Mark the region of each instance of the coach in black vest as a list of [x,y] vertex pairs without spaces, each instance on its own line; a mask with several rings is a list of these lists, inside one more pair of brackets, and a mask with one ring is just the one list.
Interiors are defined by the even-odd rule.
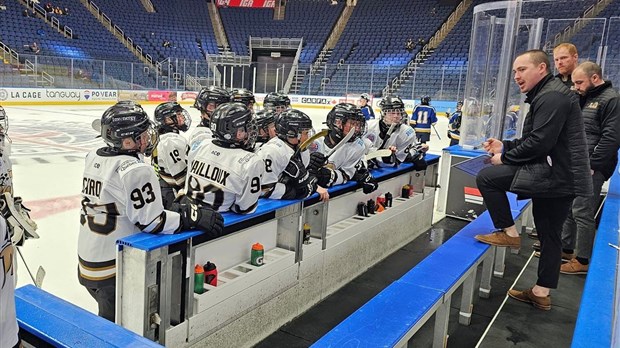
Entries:
[[573,202],[571,210],[563,228],[562,235],[564,254],[573,254],[576,239],[578,251],[576,258],[561,266],[561,273],[568,274],[584,274],[588,271],[596,227],[595,222],[595,215],[602,186],[611,176],[618,162],[618,150],[620,142],[620,97],[610,82],[603,80],[601,68],[595,62],[584,62],[575,69],[572,74],[575,89],[581,96],[580,101],[584,123],[591,170],[591,178],[593,185],[593,197],[576,197]]
[[592,196],[592,184],[585,135],[578,96],[550,73],[550,63],[547,54],[540,50],[532,50],[519,55],[513,63],[514,79],[522,93],[527,93],[525,102],[531,105],[524,121],[523,134],[519,139],[504,141],[491,138],[484,143],[484,149],[492,155],[491,162],[495,165],[484,169],[478,174],[477,183],[497,231],[490,234],[475,236],[480,241],[491,245],[519,248],[521,241],[512,217],[506,193],[510,191],[518,194],[519,198],[532,198],[533,214],[541,245],[541,256],[538,268],[538,280],[532,288],[522,291],[511,289],[507,295],[520,301],[530,303],[539,309],[547,310],[551,308],[550,290],[557,287],[561,263],[561,232],[574,196]]

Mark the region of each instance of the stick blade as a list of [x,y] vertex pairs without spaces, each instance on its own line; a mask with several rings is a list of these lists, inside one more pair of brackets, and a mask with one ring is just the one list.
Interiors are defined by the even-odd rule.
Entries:
[[41,289],[43,281],[45,277],[46,273],[42,266],[39,266],[36,274],[35,281],[35,286]]

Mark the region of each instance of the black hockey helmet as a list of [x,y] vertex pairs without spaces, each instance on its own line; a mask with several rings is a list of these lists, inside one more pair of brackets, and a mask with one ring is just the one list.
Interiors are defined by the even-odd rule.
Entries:
[[295,138],[300,139],[303,131],[312,129],[312,121],[308,115],[299,110],[291,109],[292,110],[287,110],[281,113],[277,119],[276,124],[276,133],[279,138],[286,141],[289,138]]
[[240,102],[252,109],[256,101],[255,97],[252,91],[249,90],[244,88],[237,88],[239,89],[234,89],[231,94],[231,101],[234,102]]
[[[248,107],[241,103],[234,103],[230,102],[218,106],[213,113],[210,127],[213,133],[215,140],[220,143],[229,147],[242,148],[248,150],[253,149],[257,134],[256,124],[252,112]],[[246,134],[244,138],[240,139],[236,136],[241,128]]]
[[330,135],[335,141],[339,142],[344,138],[345,134],[344,132],[346,123],[350,121],[357,127],[353,137],[348,141],[352,142],[357,138],[362,136],[365,132],[366,124],[365,116],[356,105],[349,103],[339,103],[333,107],[328,114],[326,123],[330,131]]
[[426,95],[421,98],[421,104],[424,105],[430,105],[431,100],[430,96]]
[[[145,155],[150,156],[157,145],[159,139],[153,124],[144,110],[140,105],[135,103],[119,102],[106,110],[102,116],[100,124],[101,128],[101,136],[107,145],[118,150],[127,151],[122,148],[123,139],[128,138],[132,138],[135,142],[139,142],[141,136],[144,132],[148,132],[149,136],[149,141],[144,152]],[[135,152],[131,150],[128,152]]]
[[[380,101],[379,106],[381,110],[381,120],[386,124],[390,125],[394,122],[405,124],[408,120],[408,116],[405,110],[405,104],[399,96],[393,95],[387,95]],[[400,115],[400,119],[392,119],[395,112]],[[391,118],[386,120],[386,117]]]
[[[226,89],[216,86],[209,86],[201,89],[197,96],[193,107],[199,110],[203,113],[205,113],[210,117],[216,107],[224,103],[230,102],[230,93]],[[209,126],[209,120],[202,117],[202,124],[207,127]],[[209,111],[209,104],[213,103],[213,107]]]
[[291,104],[290,99],[286,94],[273,92],[265,96],[263,104],[263,108],[275,111],[277,114],[287,109],[290,109]]
[[[180,105],[176,102],[166,102],[158,105],[154,112],[154,118],[160,134],[171,132],[186,131],[188,130],[191,124],[191,118],[188,112]],[[172,122],[167,122],[167,120],[171,120]]]
[[[270,110],[260,110],[256,112],[255,119],[257,128],[259,131],[257,137],[257,141],[264,142],[262,143],[269,141],[269,127],[275,127],[275,122],[276,116],[274,111]],[[260,129],[264,133],[261,135]]]
[[4,135],[8,132],[9,124],[8,116],[6,113],[5,109],[1,106],[0,107],[0,135]]

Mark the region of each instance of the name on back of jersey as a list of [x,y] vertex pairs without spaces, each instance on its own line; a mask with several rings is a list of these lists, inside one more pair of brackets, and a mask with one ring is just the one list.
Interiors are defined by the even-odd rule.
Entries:
[[230,174],[226,171],[210,164],[206,164],[200,161],[194,160],[190,169],[190,173],[200,176],[224,186],[226,186],[226,181]]
[[83,194],[93,196],[100,197],[100,195],[102,187],[102,183],[101,181],[85,177],[83,179],[83,187],[82,192]]

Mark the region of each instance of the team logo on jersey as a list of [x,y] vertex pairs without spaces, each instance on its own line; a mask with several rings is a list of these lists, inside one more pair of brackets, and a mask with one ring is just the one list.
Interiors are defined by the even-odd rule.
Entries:
[[369,133],[366,135],[367,139],[368,139],[373,143],[375,142],[376,138],[375,134],[373,133]]
[[314,142],[309,145],[308,150],[312,153],[318,151],[319,146],[317,142]]

